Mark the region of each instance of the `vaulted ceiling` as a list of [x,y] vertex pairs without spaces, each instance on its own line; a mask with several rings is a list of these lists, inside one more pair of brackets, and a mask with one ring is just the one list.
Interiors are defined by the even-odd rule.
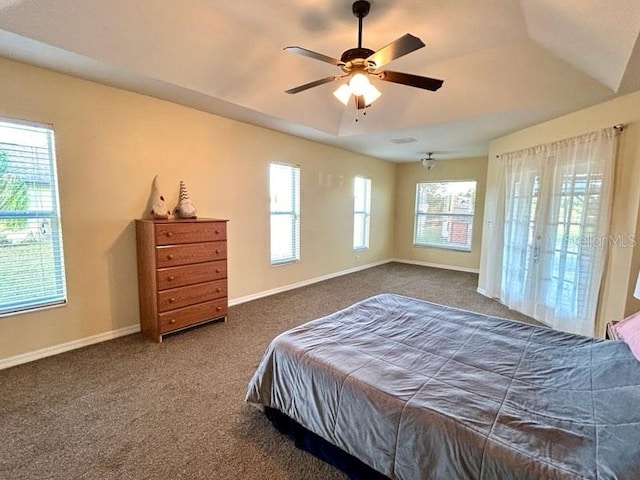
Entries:
[[438,158],[466,157],[487,154],[488,140],[640,88],[640,1],[563,0],[371,0],[371,12],[364,20],[363,46],[376,50],[408,32],[421,38],[427,46],[388,64],[389,69],[442,79],[444,86],[437,93],[386,82],[375,83],[383,95],[362,116],[353,104],[345,107],[331,95],[339,83],[326,84],[294,95],[284,94],[286,89],[340,72],[335,66],[282,51],[285,46],[297,45],[338,59],[343,51],[357,46],[357,18],[351,13],[351,0],[262,0],[254,2],[207,0],[0,0],[0,55],[187,105],[206,111],[392,161],[416,161],[430,151]]

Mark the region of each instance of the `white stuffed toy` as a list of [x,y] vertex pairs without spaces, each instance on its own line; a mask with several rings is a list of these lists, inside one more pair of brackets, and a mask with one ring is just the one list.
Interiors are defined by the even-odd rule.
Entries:
[[150,211],[151,216],[156,219],[166,219],[169,217],[170,213],[166,206],[164,197],[160,194],[157,180],[158,176],[156,175],[153,180],[152,195],[153,202],[152,207]]
[[173,211],[174,215],[179,218],[196,218],[196,209],[190,199],[185,185],[183,181],[180,181],[180,188],[179,201]]

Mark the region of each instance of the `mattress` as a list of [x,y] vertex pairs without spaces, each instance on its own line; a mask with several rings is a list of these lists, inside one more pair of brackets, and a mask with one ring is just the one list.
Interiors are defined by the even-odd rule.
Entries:
[[342,310],[284,332],[271,342],[249,384],[246,401],[278,410],[301,425],[391,479],[640,479],[640,365],[624,343],[585,337],[385,293],[366,299]]

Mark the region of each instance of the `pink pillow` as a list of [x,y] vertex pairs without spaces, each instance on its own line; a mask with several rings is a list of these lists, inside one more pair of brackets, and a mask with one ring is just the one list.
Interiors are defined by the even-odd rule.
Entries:
[[636,358],[640,361],[640,311],[637,314],[631,315],[615,325],[614,328],[619,338],[627,344]]

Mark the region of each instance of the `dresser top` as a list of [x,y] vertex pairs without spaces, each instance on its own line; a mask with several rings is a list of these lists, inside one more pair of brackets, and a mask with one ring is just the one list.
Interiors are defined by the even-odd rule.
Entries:
[[191,219],[176,218],[160,219],[146,218],[144,219],[137,219],[136,222],[144,222],[160,224],[181,223],[193,223],[222,222],[228,222],[228,219],[206,218],[189,218]]

